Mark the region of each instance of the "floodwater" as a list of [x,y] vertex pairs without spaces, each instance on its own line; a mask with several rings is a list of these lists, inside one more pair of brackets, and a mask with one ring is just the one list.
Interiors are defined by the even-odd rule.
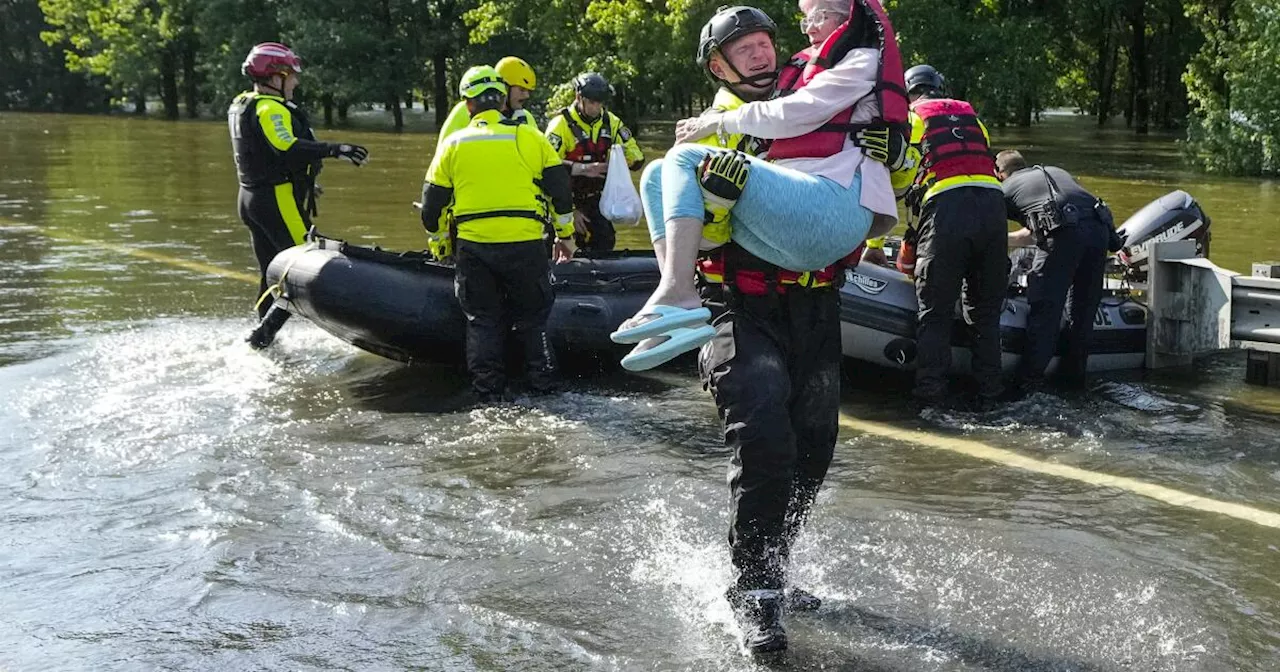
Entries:
[[[251,326],[252,255],[234,207],[235,181],[224,124],[5,114],[0,123],[0,670],[749,670],[721,592],[729,580],[724,450],[713,405],[688,372],[586,374],[561,395],[479,410],[450,403],[466,385],[454,366],[409,368],[364,354],[296,318],[268,353],[253,353],[241,340]],[[1102,376],[1089,397],[1038,396],[995,412],[910,415],[902,386],[850,367],[837,460],[795,557],[794,580],[826,598],[822,611],[789,619],[792,647],[784,669],[867,671],[1280,670],[1280,391],[1244,386],[1243,358],[1237,352],[1209,359],[1191,370]],[[1062,164],[1126,215],[1171,188],[1187,188],[1214,218],[1214,261],[1237,270],[1279,254],[1276,185],[1180,173],[1173,144],[1056,120],[1029,132],[996,132],[997,145],[1027,147],[1032,160]],[[324,233],[399,250],[424,243],[412,210],[434,137],[333,132],[322,135],[369,145],[369,166],[328,165],[318,223]],[[1242,506],[1220,512],[1150,498],[1148,484]],[[1015,457],[1080,469],[1070,478],[1027,470]],[[1005,450],[982,459],[960,451],[958,438]]]

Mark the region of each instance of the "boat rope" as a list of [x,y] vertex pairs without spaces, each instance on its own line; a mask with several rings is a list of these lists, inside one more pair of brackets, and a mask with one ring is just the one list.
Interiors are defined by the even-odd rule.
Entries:
[[321,247],[315,240],[310,240],[302,246],[302,250],[299,251],[289,263],[282,272],[276,283],[268,287],[259,298],[255,304],[254,309],[258,310],[268,296],[281,297],[284,293],[284,284],[289,272],[305,252]]

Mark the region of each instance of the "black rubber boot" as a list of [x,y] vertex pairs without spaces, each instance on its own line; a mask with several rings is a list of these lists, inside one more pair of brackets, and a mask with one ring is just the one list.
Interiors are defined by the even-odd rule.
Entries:
[[734,587],[725,593],[742,633],[744,646],[750,654],[755,655],[774,653],[785,651],[788,645],[787,636],[782,621],[784,596],[782,590],[762,590],[742,591]]
[[281,306],[281,301],[276,301],[263,317],[257,326],[246,339],[250,346],[257,350],[265,349],[273,343],[277,333],[289,318],[291,314]]

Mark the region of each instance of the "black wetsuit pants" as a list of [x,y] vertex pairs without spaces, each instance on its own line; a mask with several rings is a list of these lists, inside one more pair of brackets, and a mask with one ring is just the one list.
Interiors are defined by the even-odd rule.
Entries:
[[1042,247],[1036,249],[1033,265],[1028,276],[1027,298],[1030,305],[1025,348],[1017,370],[1016,380],[1019,385],[1034,387],[1042,381],[1045,370],[1058,347],[1061,322],[1069,291],[1071,306],[1058,371],[1059,377],[1069,384],[1078,385],[1083,384],[1087,367],[1088,350],[1096,313],[1102,294],[1102,281],[1107,253],[1106,249],[1108,230],[1100,221],[1091,219],[1073,226],[1060,227],[1046,238]]
[[544,242],[540,240],[510,243],[479,243],[458,239],[456,246],[455,294],[467,319],[466,334],[466,358],[475,392],[483,398],[501,395],[506,387],[504,355],[508,329],[514,330],[523,350],[530,387],[537,391],[549,390],[554,381],[555,364],[546,329],[554,298],[550,280],[550,267]]
[[[699,352],[699,367],[704,386],[712,393],[723,423],[725,445],[733,452],[729,475],[731,501],[730,548],[739,590],[779,589],[784,586],[791,545],[804,524],[830,464],[838,434],[841,353],[838,290],[832,287],[793,291],[773,297],[737,297],[716,320],[716,337]],[[714,311],[725,306],[708,300]],[[720,291],[703,292],[711,300]]]
[[979,396],[995,399],[1002,391],[1001,377],[1000,315],[1007,288],[1007,222],[1002,190],[982,187],[961,187],[939,193],[925,204],[918,232],[916,278],[918,304],[916,398],[935,401],[946,394],[947,375],[951,365],[951,339],[954,326],[955,307],[963,286],[965,318],[972,330],[972,372],[978,383]]
[[[260,286],[255,301],[267,290],[267,270],[270,263],[279,252],[302,242],[302,235],[310,226],[310,219],[304,209],[299,208],[291,193],[287,202],[278,201],[274,188],[252,188],[240,187],[238,201],[239,215],[250,231],[252,245],[260,270]],[[258,306],[258,314],[260,318],[266,314],[274,300],[269,297]],[[293,220],[301,232],[296,234],[291,230],[285,218]],[[286,312],[278,318],[281,323],[288,317]]]
[[616,246],[616,232],[613,222],[603,216],[600,209],[601,196],[597,194],[593,197],[579,200],[575,198],[575,207],[587,220],[588,231],[586,235],[575,233],[575,243],[579,249],[588,254],[612,252]]

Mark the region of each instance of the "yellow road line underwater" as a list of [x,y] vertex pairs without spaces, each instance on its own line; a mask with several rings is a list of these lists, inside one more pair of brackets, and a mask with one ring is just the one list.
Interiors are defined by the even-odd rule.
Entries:
[[[53,240],[103,248],[125,255],[152,261],[205,274],[256,284],[260,283],[260,278],[254,274],[223,268],[206,263],[188,260],[152,251],[69,234],[59,231],[39,230],[39,235]],[[22,226],[17,222],[0,218],[0,227]]]
[[1009,450],[996,448],[977,441],[901,428],[886,424],[856,419],[842,413],[840,423],[842,427],[863,433],[963,455],[1009,467],[1084,483],[1095,486],[1118,489],[1178,507],[1219,514],[1264,526],[1280,529],[1280,513],[1263,510],[1246,505],[1220,501],[1127,477],[1111,475],[1066,465],[1043,461]]
[[[840,426],[853,431],[962,455],[1016,469],[1075,481],[1098,487],[1113,488],[1159,501],[1173,506],[1222,515],[1280,530],[1280,513],[1264,510],[1241,504],[1220,501],[1127,477],[1117,476],[1033,458],[1010,450],[998,448],[973,440],[902,428],[878,422],[859,420],[841,413]],[[259,282],[259,278],[252,274],[224,269],[208,264],[186,260],[146,250],[63,234],[44,233],[47,237],[101,247],[127,255],[194,271],[255,284]]]
[[223,268],[205,263],[186,260],[146,250],[92,241],[85,241],[90,244],[99,245],[120,253],[202,273],[241,281],[253,284],[259,284],[261,278],[252,274]]
[[257,284],[261,281],[257,275],[223,268],[206,263],[188,260],[147,250],[59,233],[53,234],[45,234],[47,237],[59,240],[104,248],[125,255],[157,262],[172,266],[205,274]]

